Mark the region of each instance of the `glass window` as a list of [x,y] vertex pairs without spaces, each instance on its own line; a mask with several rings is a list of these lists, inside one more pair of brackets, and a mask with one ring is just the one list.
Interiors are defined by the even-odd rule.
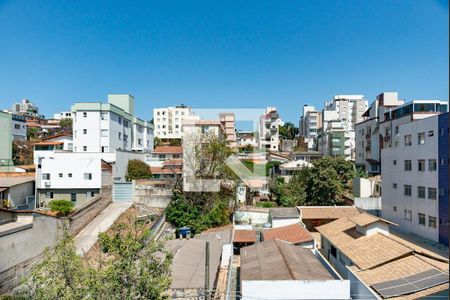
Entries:
[[430,137],[434,136],[434,132],[435,131],[431,130],[429,131],[428,132],[428,136]]
[[396,189],[397,189],[397,183],[393,183],[393,188]]
[[407,196],[411,196],[412,194],[412,190],[411,185],[404,185],[404,195]]
[[84,179],[87,180],[92,180],[92,173],[84,173]]
[[405,146],[411,146],[412,144],[412,142],[411,135],[405,135],[404,140],[405,138]]
[[417,103],[415,104],[414,105],[414,111],[417,112],[431,112],[435,111],[435,103]]
[[68,173],[68,177],[71,178],[72,177],[72,173]]
[[404,163],[404,170],[407,171],[411,171],[412,169],[412,165],[411,160],[405,160]]
[[118,135],[118,139],[121,140],[122,136],[122,135],[119,131]]
[[63,177],[63,173],[60,173],[58,174],[61,179]]
[[101,132],[101,136],[104,137],[108,137],[108,130],[106,129],[102,129]]
[[424,198],[426,197],[425,192],[425,187],[421,186],[418,186],[418,198]]
[[418,144],[420,145],[425,144],[425,134],[423,131],[422,133],[418,133]]
[[87,134],[87,129],[83,129],[83,134]]
[[428,199],[436,200],[437,198],[437,189],[435,188],[428,187]]
[[87,150],[87,146],[83,146],[83,151],[86,152]]
[[122,124],[122,118],[120,116],[118,119],[119,124]]
[[71,197],[70,195],[71,199],[72,202],[76,202],[76,194],[75,193],[71,193]]
[[428,162],[428,170],[431,171],[436,171],[437,167],[437,164],[436,159],[429,159]]
[[425,226],[425,215],[426,214],[418,213],[418,219],[419,225],[421,225]]
[[83,112],[83,117],[87,117],[87,112]]
[[421,159],[422,160],[418,160],[418,171],[425,171],[425,160]]
[[43,173],[42,175],[42,179],[45,180],[50,180],[50,177],[51,179],[50,173]]
[[437,221],[436,217],[429,216],[429,227],[434,228],[438,227],[437,226]]
[[406,209],[404,210],[405,214],[405,220],[411,221],[412,219],[412,211],[410,210],[406,210]]
[[396,165],[397,163],[397,161],[395,160],[393,160],[393,165]]

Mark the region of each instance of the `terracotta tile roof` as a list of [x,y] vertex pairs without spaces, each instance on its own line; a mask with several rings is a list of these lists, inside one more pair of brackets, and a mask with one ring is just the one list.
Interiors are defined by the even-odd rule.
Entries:
[[65,143],[62,141],[51,141],[45,142],[47,141],[41,141],[43,142],[38,142],[33,145],[37,146],[35,145],[41,146],[45,146],[58,145],[62,145]]
[[254,230],[235,230],[234,233],[234,237],[233,242],[242,243],[252,243],[256,242],[256,231]]
[[296,244],[299,243],[309,242],[314,240],[314,238],[309,232],[306,228],[299,224],[293,224],[291,225],[284,226],[276,228],[267,229],[263,231],[263,237],[265,241],[268,240],[276,239]]
[[183,164],[183,160],[181,159],[174,159],[172,160],[168,160],[163,162],[162,164],[165,165],[181,165]]
[[386,223],[395,225],[397,225],[393,223],[384,219],[376,217],[372,215],[365,213],[361,213],[354,216],[350,217],[349,216],[349,220],[359,226],[366,226],[375,222],[381,221]]
[[300,206],[296,207],[300,210],[302,220],[303,219],[337,219],[348,216],[352,216],[360,214],[357,208],[352,206],[326,206],[322,207],[318,206]]
[[182,170],[180,169],[174,169],[158,167],[150,167],[151,173],[154,174],[182,174]]
[[272,218],[299,218],[299,212],[297,208],[295,207],[279,207],[275,208],[271,208],[269,212]]
[[43,141],[59,137],[64,136],[68,136],[72,137],[72,133],[70,132],[64,132],[57,134],[45,137],[46,138],[42,138]]
[[157,146],[153,151],[153,153],[160,154],[179,154],[183,153],[183,150],[182,146]]

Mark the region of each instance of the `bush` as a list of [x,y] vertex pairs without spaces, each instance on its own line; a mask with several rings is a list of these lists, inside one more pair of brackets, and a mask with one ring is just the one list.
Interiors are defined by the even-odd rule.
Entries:
[[143,161],[134,159],[135,160],[129,160],[127,168],[126,180],[129,181],[139,179],[148,179],[152,177],[152,175],[148,165],[144,162]]
[[74,205],[71,201],[65,200],[53,200],[49,202],[49,206],[51,210],[51,211],[55,211],[59,213],[59,214],[63,216],[67,216],[69,213],[73,211]]
[[271,208],[274,206],[272,202],[257,202],[256,205],[256,207]]

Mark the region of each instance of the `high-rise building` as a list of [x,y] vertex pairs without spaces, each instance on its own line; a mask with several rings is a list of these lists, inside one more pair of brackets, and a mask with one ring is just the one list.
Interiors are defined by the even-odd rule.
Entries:
[[173,139],[182,139],[182,126],[184,118],[189,118],[193,116],[193,113],[191,108],[182,104],[174,107],[160,108],[155,108],[153,111],[153,118],[155,133],[155,137],[159,138],[163,141],[169,141]]
[[308,145],[309,150],[317,150],[317,137],[318,131],[322,125],[322,115],[320,111],[316,110],[314,106],[308,105],[304,105],[303,110],[303,114],[300,118],[299,127],[299,133],[300,137],[302,137],[304,142]]
[[222,125],[225,132],[226,138],[227,143],[228,143],[232,146],[236,146],[236,142],[235,121],[235,117],[234,113],[220,113],[219,116],[220,122]]
[[134,97],[130,95],[125,94],[121,95],[108,95],[108,103],[92,102],[82,102],[76,103],[72,106],[73,124],[73,140],[74,152],[115,152],[115,150],[119,150],[143,152],[149,152],[153,147],[153,127],[150,122],[144,121],[135,116],[134,111]]
[[44,118],[44,116],[39,114],[39,110],[38,106],[34,105],[31,101],[27,99],[23,99],[21,102],[13,104],[10,109],[9,111],[13,113],[14,114],[28,116],[26,117]]
[[[449,195],[448,182],[449,166],[448,152],[449,126],[448,113],[439,114],[438,110],[447,110],[447,105],[440,103],[414,103],[401,106],[395,110],[387,113],[390,117],[384,122],[393,123],[394,127],[393,135],[389,132],[388,138],[383,140],[383,146],[381,153],[382,201],[382,217],[399,224],[399,230],[418,235],[436,242],[448,244],[449,223],[448,210],[448,199]],[[414,120],[412,115],[431,108],[432,105],[436,111],[434,116]],[[392,119],[394,113],[399,119]],[[405,118],[410,120],[401,123]]]
[[348,160],[355,160],[355,124],[363,120],[362,114],[367,110],[367,100],[365,100],[363,95],[336,95],[332,100],[325,103],[324,109],[322,112],[322,125],[318,132],[317,139],[318,150],[327,156],[341,156]]
[[279,131],[279,126],[283,126],[284,124],[280,118],[278,113],[275,107],[267,107],[265,112],[260,118],[259,122],[258,143],[259,149],[264,148],[271,151],[279,151],[280,144]]

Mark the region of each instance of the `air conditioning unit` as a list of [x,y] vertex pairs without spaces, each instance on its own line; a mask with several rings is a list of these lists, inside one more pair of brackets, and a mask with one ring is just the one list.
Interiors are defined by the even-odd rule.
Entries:
[[46,181],[45,183],[45,187],[50,187],[51,186],[51,182],[50,181]]

